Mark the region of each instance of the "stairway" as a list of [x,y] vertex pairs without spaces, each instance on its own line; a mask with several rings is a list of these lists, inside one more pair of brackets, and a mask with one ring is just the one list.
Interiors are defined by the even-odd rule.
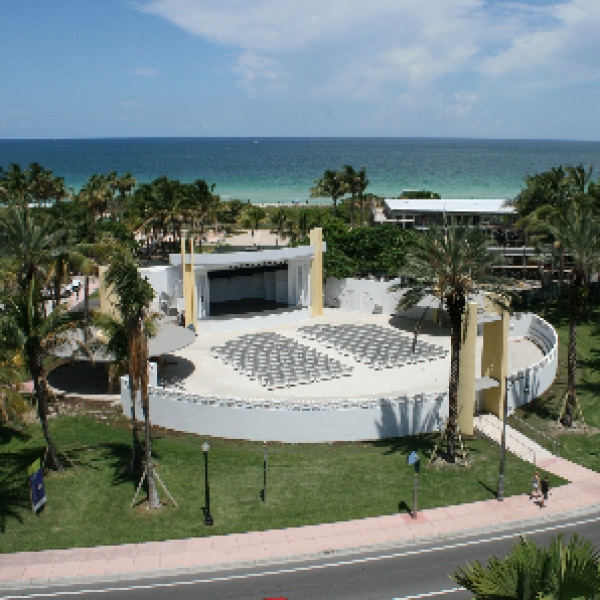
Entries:
[[[539,444],[507,425],[506,428],[506,449],[520,458],[535,465],[544,460],[553,459],[553,454]],[[501,444],[502,428],[502,421],[494,415],[489,414],[485,414],[474,417],[474,428],[482,435],[497,444]]]

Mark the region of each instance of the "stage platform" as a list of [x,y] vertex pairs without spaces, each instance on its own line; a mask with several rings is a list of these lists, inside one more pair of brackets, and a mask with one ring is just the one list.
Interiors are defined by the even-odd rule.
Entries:
[[[450,364],[449,352],[450,344],[449,330],[429,323],[424,324],[418,339],[448,350],[448,356],[429,361],[378,370],[318,341],[304,338],[299,330],[302,326],[324,324],[336,325],[347,324],[363,325],[371,324],[392,332],[412,335],[415,325],[415,320],[384,315],[364,315],[327,308],[323,317],[309,319],[308,308],[295,311],[272,314],[265,317],[206,320],[199,322],[203,325],[224,324],[229,326],[229,330],[199,330],[196,340],[192,345],[171,355],[159,376],[159,386],[173,387],[204,396],[255,398],[283,398],[314,399],[380,397],[439,392],[447,390]],[[241,336],[240,330],[244,333],[271,331],[310,348],[353,368],[350,376],[271,390],[215,357],[210,348],[222,345]],[[537,346],[525,338],[510,338],[509,343],[509,373],[515,372],[541,359],[543,355]],[[293,318],[294,322],[276,323],[277,318]],[[482,339],[478,338],[478,356],[480,356]],[[238,331],[230,328],[237,320]],[[481,375],[477,364],[477,378]]]

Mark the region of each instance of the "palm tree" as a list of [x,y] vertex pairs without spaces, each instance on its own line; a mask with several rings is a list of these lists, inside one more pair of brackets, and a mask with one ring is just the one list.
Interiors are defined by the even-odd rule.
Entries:
[[288,214],[286,210],[282,207],[278,207],[272,214],[271,218],[272,224],[276,225],[279,237],[281,238],[283,235],[284,228],[288,219]]
[[47,315],[44,314],[43,305],[41,301],[41,285],[37,279],[33,279],[29,286],[11,294],[5,291],[2,298],[4,309],[0,316],[0,337],[5,345],[19,350],[30,373],[33,382],[38,414],[46,441],[48,455],[54,468],[59,471],[65,470],[58,456],[48,425],[48,404],[50,395],[48,390],[43,362],[47,347],[54,342],[56,336],[72,326],[77,316],[67,313],[65,307],[59,306]]
[[568,379],[563,424],[568,427],[572,427],[572,416],[576,401],[577,339],[577,326],[581,318],[584,298],[588,292],[591,273],[600,262],[600,239],[598,215],[588,206],[572,202],[565,209],[556,211],[549,221],[538,222],[533,231],[545,233],[551,236],[562,252],[572,259],[572,267],[569,283],[569,318],[570,322],[568,360]]
[[28,289],[34,279],[46,282],[55,259],[64,251],[63,243],[65,236],[65,230],[56,227],[55,223],[49,219],[36,219],[32,211],[22,204],[10,207],[0,215],[0,244],[1,252],[5,257],[14,261],[18,282],[22,289]]
[[189,215],[191,229],[194,229],[194,218],[198,219],[200,223],[202,233],[204,233],[204,227],[206,222],[215,211],[219,202],[219,197],[213,194],[215,184],[209,185],[203,180],[199,179],[194,182],[185,186],[185,195],[184,206]]
[[364,225],[364,193],[370,182],[369,181],[366,176],[366,168],[362,167],[356,174],[355,181],[355,187],[358,198],[359,203],[360,219],[360,226]]
[[342,168],[342,177],[346,190],[351,194],[350,203],[350,227],[354,229],[356,196],[358,191],[357,186],[358,181],[357,178],[357,173],[351,165],[344,165]]
[[260,223],[265,219],[266,215],[266,211],[262,208],[258,206],[252,205],[245,210],[245,215],[249,220],[251,225],[254,230],[258,230]]
[[148,280],[141,277],[136,263],[128,257],[118,257],[107,270],[105,283],[107,288],[112,288],[118,299],[118,308],[122,318],[126,324],[128,349],[128,364],[130,383],[133,429],[133,445],[132,470],[139,470],[140,455],[135,412],[135,404],[138,392],[140,391],[145,423],[145,452],[149,505],[151,509],[160,508],[155,482],[151,451],[151,429],[148,390],[148,345],[147,340],[150,333],[146,325],[149,306],[154,296],[154,292]]
[[459,366],[459,357],[462,335],[463,317],[468,297],[479,292],[495,291],[490,286],[500,281],[489,272],[497,259],[488,250],[488,240],[477,228],[452,223],[444,232],[435,226],[417,238],[415,246],[407,257],[405,266],[400,271],[400,275],[407,281],[391,289],[406,289],[398,308],[402,311],[414,306],[426,296],[433,295],[440,298],[449,316],[451,331],[451,364],[449,380],[449,415],[446,427],[447,442],[446,459],[454,463],[456,455],[455,441],[457,428]]
[[343,197],[347,190],[343,175],[342,173],[330,170],[326,170],[321,178],[315,181],[315,187],[311,188],[310,193],[311,197],[331,197],[333,204],[333,214],[334,218],[337,217],[337,203],[340,198]]
[[106,175],[102,174],[93,174],[76,196],[76,200],[84,204],[90,211],[93,215],[95,219],[101,219],[111,206],[113,198],[113,190],[112,183]]
[[475,595],[475,598],[485,600],[514,598],[521,600],[571,600],[577,598],[595,598],[600,592],[600,556],[590,542],[575,535],[566,545],[561,536],[554,538],[548,548],[540,547],[522,537],[515,545],[504,559],[491,558],[485,568],[478,560],[459,569],[451,575],[451,579]]

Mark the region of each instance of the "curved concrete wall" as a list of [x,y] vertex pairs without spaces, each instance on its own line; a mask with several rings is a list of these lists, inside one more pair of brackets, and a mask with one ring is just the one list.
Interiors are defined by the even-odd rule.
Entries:
[[[150,387],[151,421],[156,425],[175,430],[223,438],[296,443],[308,443],[381,439],[438,431],[448,416],[448,391],[412,396],[319,400],[222,398],[211,396],[201,396],[174,389]],[[538,345],[546,354],[541,360],[522,371],[509,376],[509,411],[529,401],[546,390],[554,380],[557,363],[557,336],[551,325],[535,314],[514,315],[511,321],[511,337],[526,337]],[[128,377],[122,377],[121,382],[121,396],[124,414],[129,415],[131,409]],[[525,394],[525,377],[529,383],[530,392]],[[155,382],[154,371],[151,369],[151,382]]]
[[558,361],[558,337],[554,328],[542,318],[532,313],[518,313],[511,317],[509,337],[522,337],[526,338],[538,346],[544,355],[540,360],[524,369],[509,375],[508,400],[508,414],[512,413],[514,409],[525,404],[544,393],[552,384],[556,376]]

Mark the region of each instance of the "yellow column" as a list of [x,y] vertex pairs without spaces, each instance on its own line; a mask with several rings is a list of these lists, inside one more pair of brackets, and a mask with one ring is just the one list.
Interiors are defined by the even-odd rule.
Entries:
[[464,335],[460,350],[459,363],[458,404],[458,424],[460,432],[466,435],[473,435],[473,420],[475,397],[475,383],[477,328],[478,306],[476,302],[468,302],[463,317],[463,329]]
[[314,255],[311,261],[310,278],[311,310],[311,317],[323,316],[323,254],[322,249],[323,241],[321,228],[315,228],[310,231],[310,243],[314,250]]
[[99,266],[99,287],[100,311],[101,313],[106,314],[116,319],[121,318],[117,307],[118,303],[118,298],[112,289],[107,289],[105,280],[107,271],[109,267],[107,266]]
[[[181,242],[182,262],[183,294],[185,305],[185,317],[184,322],[186,327],[192,324],[196,327],[194,303],[194,290],[195,284],[193,274],[193,252],[191,254],[190,262],[187,261],[186,252],[186,246],[185,239],[182,238]],[[192,244],[194,240],[189,240]],[[193,251],[193,245],[191,247]]]
[[190,322],[194,325],[195,329],[197,326],[197,321],[198,317],[197,310],[198,310],[197,293],[194,268],[194,238],[190,236],[190,269],[191,303],[192,309]]
[[499,386],[485,390],[485,409],[501,419],[503,418],[506,377],[508,373],[508,339],[510,320],[509,312],[505,310],[500,312],[500,319],[483,324],[483,345],[481,365],[481,373],[483,377],[489,377],[499,381]]

